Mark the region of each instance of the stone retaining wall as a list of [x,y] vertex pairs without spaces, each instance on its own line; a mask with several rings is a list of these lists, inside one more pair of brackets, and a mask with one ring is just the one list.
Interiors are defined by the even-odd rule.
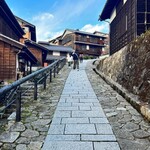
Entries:
[[143,105],[147,105],[147,107],[149,102],[150,104],[150,31],[147,31],[147,32],[139,37],[129,45],[125,47],[111,56],[107,58],[100,60],[97,65],[96,69],[101,72],[108,78],[109,78],[118,84],[125,89],[127,89],[129,93],[131,93],[138,97],[138,102],[141,106]]

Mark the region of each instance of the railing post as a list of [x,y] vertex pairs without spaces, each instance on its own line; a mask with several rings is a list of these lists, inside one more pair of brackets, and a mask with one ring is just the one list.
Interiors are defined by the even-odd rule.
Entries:
[[34,100],[37,100],[37,80],[35,78],[34,83]]
[[46,72],[44,75],[44,85],[43,83],[44,87],[44,91],[46,88]]
[[59,62],[57,62],[57,75],[59,72]]
[[21,119],[21,91],[20,88],[17,95],[16,104],[16,122],[19,122]]
[[50,82],[52,82],[52,69],[50,69]]
[[56,66],[54,66],[54,79],[56,77],[55,72],[56,74]]

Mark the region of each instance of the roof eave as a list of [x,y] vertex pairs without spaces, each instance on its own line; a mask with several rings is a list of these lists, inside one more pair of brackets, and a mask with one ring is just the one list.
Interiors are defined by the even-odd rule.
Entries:
[[111,14],[114,8],[118,1],[119,0],[107,0],[107,2],[106,2],[101,14],[99,15],[99,19],[97,20],[102,21],[108,19],[110,19]]
[[1,10],[8,19],[10,22],[12,26],[19,36],[21,37],[25,34],[21,27],[16,19],[14,15],[10,9],[7,4],[4,0],[1,0],[0,6],[1,4]]

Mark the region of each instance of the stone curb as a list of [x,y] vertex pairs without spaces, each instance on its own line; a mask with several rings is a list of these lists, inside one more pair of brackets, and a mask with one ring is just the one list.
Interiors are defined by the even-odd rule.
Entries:
[[140,113],[149,121],[150,121],[150,109],[148,105],[149,104],[143,104],[139,101],[137,96],[131,93],[130,93],[124,88],[119,84],[115,82],[110,78],[100,71],[95,68],[92,69],[95,71],[96,75],[97,74],[107,83],[115,90],[124,98]]

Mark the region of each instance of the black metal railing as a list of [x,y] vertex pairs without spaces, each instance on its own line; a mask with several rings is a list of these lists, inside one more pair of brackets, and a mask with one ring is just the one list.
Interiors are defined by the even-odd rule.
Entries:
[[[38,88],[39,83],[41,86],[43,83],[43,89],[46,89],[47,81],[52,82],[52,78],[55,78],[56,76],[66,63],[66,59],[64,58],[61,59],[54,62],[48,66],[39,70],[16,81],[9,85],[5,86],[4,87],[0,89],[0,106],[2,106],[0,110],[0,113],[4,112],[6,110],[12,106],[10,105],[17,104],[15,105],[16,109],[16,120],[18,123],[21,119],[21,102],[22,96],[26,93],[32,88],[34,89],[34,93],[33,94],[34,100],[37,100]],[[33,83],[32,86],[31,86],[23,92],[22,93],[21,87],[25,82]]]

